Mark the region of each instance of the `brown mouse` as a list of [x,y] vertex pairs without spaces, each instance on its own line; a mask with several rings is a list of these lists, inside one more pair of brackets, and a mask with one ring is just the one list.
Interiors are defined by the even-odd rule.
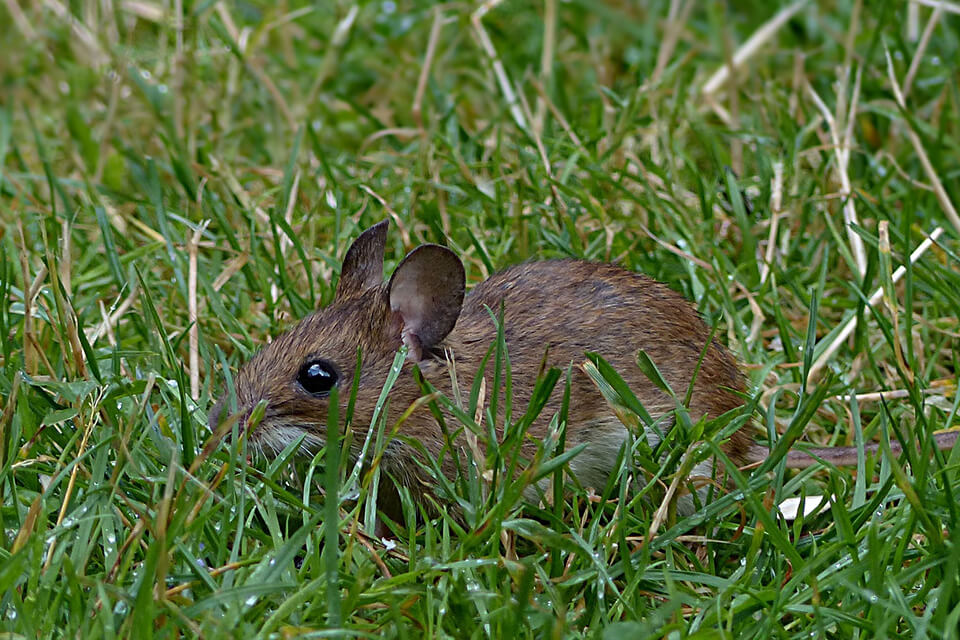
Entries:
[[[307,317],[262,349],[238,371],[235,381],[237,408],[246,415],[263,399],[267,403],[264,417],[248,437],[255,449],[276,454],[302,435],[305,453],[315,453],[325,441],[329,389],[336,384],[342,405],[350,394],[359,345],[362,358],[353,424],[366,427],[399,347],[408,346],[408,358],[390,396],[389,426],[422,395],[411,370],[416,363],[425,379],[450,398],[453,388],[446,354],[453,354],[460,388],[467,391],[497,333],[490,311],[502,309],[505,340],[511,364],[515,414],[526,407],[542,364],[562,368],[583,362],[587,351],[597,352],[615,368],[655,420],[676,408],[675,401],[648,379],[635,362],[639,349],[647,352],[672,390],[687,390],[710,332],[690,302],[660,282],[613,265],[574,260],[531,262],[511,267],[476,285],[466,297],[463,263],[449,248],[423,244],[406,255],[387,282],[382,281],[387,225],[385,220],[363,232],[346,253],[334,302]],[[585,371],[574,366],[565,445],[569,448],[585,443],[586,447],[568,465],[583,486],[603,487],[628,433]],[[734,357],[715,340],[707,348],[688,403],[691,418],[716,417],[741,405],[746,383]],[[432,482],[416,461],[416,450],[398,438],[388,444],[380,466],[417,497],[429,492]],[[435,458],[441,454],[445,437],[426,406],[416,409],[403,424],[400,433],[421,443]],[[855,446],[790,451],[787,467],[808,467],[821,459],[836,465],[856,464]],[[739,430],[721,447],[738,466],[761,462],[770,452]],[[560,408],[563,386],[558,384],[523,446],[523,455],[531,460],[551,418]],[[212,428],[219,423],[226,398],[222,398],[209,414]],[[958,433],[937,433],[939,447],[950,448]],[[455,474],[450,455],[443,455],[443,470],[447,478]],[[711,475],[709,461],[694,470],[693,475]],[[652,445],[660,438],[652,431],[645,434]],[[361,438],[354,438],[353,455],[358,455]],[[488,388],[494,364],[487,364]],[[900,453],[899,442],[890,442],[894,453]],[[868,454],[878,445],[867,445]]]

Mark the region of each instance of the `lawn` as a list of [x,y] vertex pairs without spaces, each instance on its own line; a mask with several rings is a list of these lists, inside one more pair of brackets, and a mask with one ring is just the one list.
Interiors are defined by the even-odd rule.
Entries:
[[[0,629],[7,638],[275,637],[950,638],[960,630],[960,451],[934,451],[933,435],[957,423],[960,352],[960,5],[935,0],[828,3],[560,0],[433,4],[388,0],[366,3],[5,0],[0,6],[0,611]],[[445,243],[464,260],[468,288],[504,267],[528,260],[567,257],[614,262],[662,281],[691,300],[749,375],[743,410],[704,422],[683,413],[655,451],[637,439],[621,453],[607,487],[577,487],[553,453],[534,463],[556,489],[537,504],[523,502],[522,489],[532,476],[510,473],[519,441],[489,444],[476,467],[442,489],[462,519],[402,497],[404,516],[383,539],[372,533],[380,474],[354,471],[341,440],[308,460],[288,449],[273,459],[250,454],[236,427],[212,433],[207,414],[253,352],[333,297],[345,250],[363,229],[389,219],[385,274],[422,242]],[[715,481],[693,516],[672,509],[667,488],[739,426],[774,448],[764,464]],[[794,442],[842,446],[878,442],[883,453],[849,466],[786,470],[783,455]],[[490,423],[523,430],[527,406],[492,413],[473,388],[454,430]],[[490,346],[498,368],[485,397],[510,397],[509,355],[500,339]],[[625,423],[635,426],[642,415],[602,362],[585,365],[613,388]],[[397,423],[353,424],[346,410],[347,439],[371,434],[377,452]],[[562,395],[568,372],[555,371],[540,383]],[[907,444],[903,457],[888,454],[897,441]],[[631,478],[655,476],[641,492]],[[812,513],[788,514],[797,499]]]

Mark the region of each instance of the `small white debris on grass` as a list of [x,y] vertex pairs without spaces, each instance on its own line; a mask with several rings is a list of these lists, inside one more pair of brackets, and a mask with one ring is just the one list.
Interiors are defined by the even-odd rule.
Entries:
[[[784,499],[780,504],[779,509],[784,518],[788,521],[793,521],[798,517],[798,513],[802,499],[798,497]],[[828,497],[817,495],[809,495],[805,497],[803,517],[806,517],[818,511],[821,505],[830,503]]]

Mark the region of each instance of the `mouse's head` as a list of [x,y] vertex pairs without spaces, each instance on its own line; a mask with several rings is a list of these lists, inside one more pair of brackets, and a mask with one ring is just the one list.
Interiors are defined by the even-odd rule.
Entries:
[[[257,449],[274,455],[303,434],[306,452],[315,452],[324,442],[330,393],[335,386],[343,399],[350,394],[360,348],[362,360],[356,404],[358,418],[371,413],[396,353],[403,343],[408,346],[408,359],[416,362],[429,357],[457,323],[464,296],[464,269],[457,255],[440,245],[423,245],[410,252],[395,270],[388,284],[383,282],[383,261],[387,228],[386,220],[364,231],[346,252],[334,302],[305,318],[286,333],[271,342],[240,368],[235,380],[236,406],[244,419],[261,400],[267,403],[265,415],[249,438]],[[231,401],[224,395],[210,413],[210,426],[215,429]]]

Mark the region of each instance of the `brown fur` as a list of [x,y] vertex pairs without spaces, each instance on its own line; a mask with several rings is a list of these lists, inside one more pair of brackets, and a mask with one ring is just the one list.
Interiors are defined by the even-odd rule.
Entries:
[[[645,350],[673,389],[684,394],[710,332],[688,301],[661,283],[613,265],[570,260],[559,260],[516,265],[477,285],[465,299],[454,329],[440,343],[427,345],[417,365],[432,384],[450,397],[452,392],[447,360],[437,356],[447,350],[454,355],[460,388],[466,395],[485,353],[497,335],[488,307],[496,313],[503,305],[505,340],[511,362],[515,416],[526,407],[546,352],[548,365],[564,368],[584,362],[584,351],[595,351],[605,358],[621,375],[655,419],[674,408],[674,401],[650,382],[635,363],[638,350]],[[262,399],[268,402],[265,416],[249,440],[261,450],[276,453],[303,431],[308,435],[307,449],[314,450],[326,435],[327,400],[307,394],[296,381],[301,365],[319,356],[334,363],[339,371],[341,404],[346,405],[359,345],[363,359],[353,424],[367,426],[395,355],[403,340],[404,318],[391,308],[389,285],[380,282],[382,258],[384,226],[371,230],[350,249],[344,268],[352,262],[331,305],[314,313],[268,345],[242,367],[236,379],[237,407],[247,412]],[[711,343],[699,371],[689,406],[693,418],[718,416],[742,404],[735,392],[744,391],[744,380],[733,357],[720,344]],[[566,441],[568,447],[592,442],[593,428],[613,416],[610,407],[584,372],[574,366]],[[415,462],[413,449],[397,440],[389,446],[381,464],[416,496],[431,492],[427,480]],[[445,444],[438,424],[426,408],[420,408],[403,424],[401,434],[419,442],[436,458]],[[414,362],[407,361],[390,397],[389,425],[421,395],[411,372]],[[559,410],[563,385],[558,385],[524,444],[523,455],[532,458],[552,416]],[[750,448],[748,436],[738,432],[723,447],[734,461],[743,463]],[[211,413],[211,423],[218,422],[224,400]],[[453,475],[449,454],[443,472]],[[488,365],[487,382],[492,382],[492,360]],[[356,437],[354,455],[362,439]]]
[[[515,395],[523,407],[529,398],[545,351],[548,365],[562,368],[585,361],[585,351],[597,352],[616,369],[655,419],[674,408],[674,401],[653,385],[635,363],[639,349],[646,351],[672,389],[681,394],[686,391],[710,332],[689,302],[663,284],[613,265],[569,260],[523,263],[497,274],[475,287],[465,302],[460,321],[447,342],[457,356],[458,369],[474,372],[496,329],[485,306],[497,312],[503,302],[505,340],[511,360]],[[717,342],[709,347],[695,383],[690,409],[695,420],[704,414],[714,418],[742,404],[734,392],[744,390],[744,380],[732,356]],[[610,408],[586,374],[576,367],[573,374],[567,433],[568,446],[591,441],[588,424],[610,415]],[[542,413],[542,422],[533,426],[533,437],[540,438],[550,416],[559,410],[559,388]],[[739,437],[726,446],[734,458],[741,458]]]

